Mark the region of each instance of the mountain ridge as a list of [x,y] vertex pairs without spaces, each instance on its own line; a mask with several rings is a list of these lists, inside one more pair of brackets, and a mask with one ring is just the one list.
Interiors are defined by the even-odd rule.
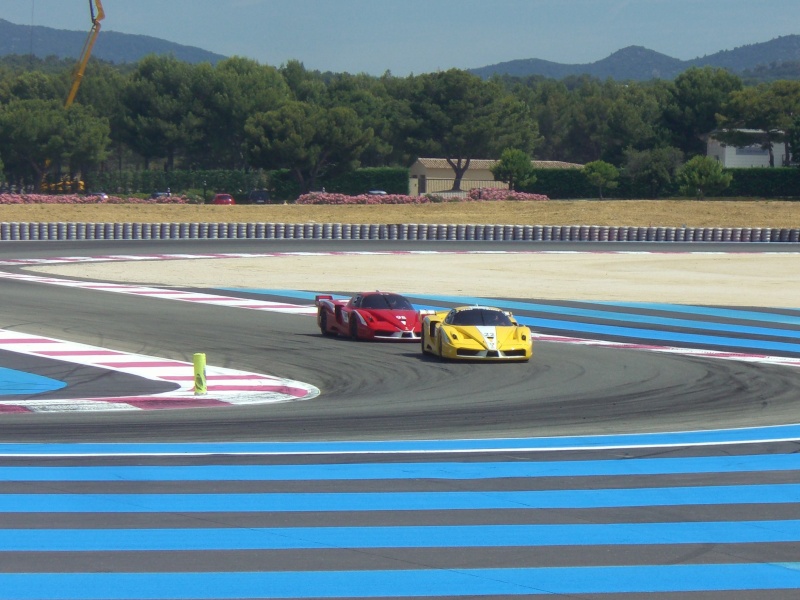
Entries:
[[[182,61],[192,63],[208,62],[215,64],[227,57],[196,47],[182,45],[146,35],[118,33],[112,30],[100,30],[91,56],[98,59],[114,63],[134,63],[149,54],[169,54]],[[41,26],[18,25],[0,18],[0,56],[13,55],[33,55],[42,59],[52,56],[77,59],[80,55],[88,32],[58,29]]]
[[[653,79],[673,79],[689,68],[709,66],[727,69],[735,74],[763,80],[776,79],[800,79],[800,35],[792,34],[775,38],[767,42],[746,45],[683,61],[638,45],[625,47],[604,58],[591,63],[567,64],[535,58],[518,59],[466,70],[485,79],[495,76],[503,76],[524,78],[534,76],[556,79],[585,75],[602,79],[645,81]],[[193,64],[204,62],[214,64],[228,57],[196,47],[183,45],[146,35],[121,33],[111,30],[101,30],[92,54],[95,58],[117,64],[135,63],[148,54],[166,54]],[[33,55],[42,59],[50,57],[78,59],[88,32],[58,29],[43,26],[19,25],[0,18],[0,56],[15,55]]]
[[751,44],[684,61],[640,46],[629,46],[615,52],[603,59],[591,63],[567,64],[537,59],[519,59],[467,70],[483,78],[495,76],[529,77],[534,76],[561,79],[572,76],[585,75],[606,79],[646,81],[652,79],[672,79],[689,68],[706,66],[723,68],[740,75],[760,69],[794,63],[800,63],[800,35],[792,34],[761,43]]

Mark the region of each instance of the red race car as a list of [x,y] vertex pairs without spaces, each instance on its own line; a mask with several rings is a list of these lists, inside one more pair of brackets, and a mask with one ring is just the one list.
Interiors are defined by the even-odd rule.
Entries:
[[[341,335],[360,340],[408,341],[420,341],[421,323],[420,311],[416,310],[406,298],[399,294],[376,291],[359,293],[348,300],[336,300],[330,295],[317,295],[314,300],[318,310],[317,321],[323,335]],[[426,314],[430,311],[421,311]]]

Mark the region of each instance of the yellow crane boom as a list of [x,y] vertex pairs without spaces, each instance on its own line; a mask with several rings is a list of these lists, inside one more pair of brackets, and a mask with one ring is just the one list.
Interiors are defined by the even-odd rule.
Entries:
[[[89,4],[92,23],[91,29],[85,42],[77,65],[73,74],[73,82],[65,103],[65,108],[70,107],[75,98],[79,88],[88,62],[93,48],[101,27],[101,22],[105,17],[105,13],[102,5],[101,0],[89,0]],[[97,11],[95,14],[95,6]]]

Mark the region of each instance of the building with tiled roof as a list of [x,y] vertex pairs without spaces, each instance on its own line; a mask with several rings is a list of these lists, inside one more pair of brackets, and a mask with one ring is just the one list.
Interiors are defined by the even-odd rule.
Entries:
[[[451,190],[454,179],[454,171],[445,158],[418,158],[409,169],[410,181],[410,191],[412,195],[441,192]],[[507,183],[500,181],[495,181],[491,169],[499,161],[494,159],[471,159],[470,164],[461,181],[461,191],[466,191],[476,188],[507,188]],[[531,160],[534,169],[581,169],[584,165],[560,161]]]

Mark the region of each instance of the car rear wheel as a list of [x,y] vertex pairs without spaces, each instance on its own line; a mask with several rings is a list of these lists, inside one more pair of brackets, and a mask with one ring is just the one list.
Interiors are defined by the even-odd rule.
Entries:
[[323,310],[320,314],[319,319],[319,325],[322,335],[330,335],[327,324],[327,320],[328,316],[327,312]]
[[423,354],[428,354],[428,352],[426,348],[425,331],[425,327],[424,324],[422,330],[420,334],[421,340],[421,350]]

